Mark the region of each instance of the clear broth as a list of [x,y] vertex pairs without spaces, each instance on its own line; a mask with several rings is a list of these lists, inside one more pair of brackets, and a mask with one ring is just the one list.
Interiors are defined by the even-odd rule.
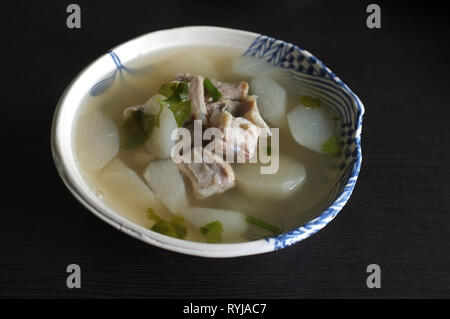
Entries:
[[[234,210],[263,219],[273,224],[280,226],[283,231],[287,231],[307,222],[317,213],[312,208],[322,201],[337,179],[339,158],[313,152],[296,143],[290,133],[286,122],[280,129],[280,154],[299,160],[305,167],[307,174],[306,180],[294,195],[284,200],[269,200],[262,197],[249,197],[241,191],[238,185],[222,194],[218,194],[203,200],[193,198],[190,183],[185,181],[191,204],[195,206],[229,209]],[[167,66],[174,61],[181,66],[177,72],[190,71],[190,66],[180,64],[186,54],[195,54],[208,58],[217,70],[217,74],[212,74],[206,69],[198,73],[218,80],[231,82],[250,81],[251,78],[232,73],[231,63],[240,57],[240,53],[231,48],[197,47],[189,47],[181,49],[177,48],[156,52],[126,64],[127,68],[140,71],[136,73],[120,72],[109,89],[100,96],[93,97],[87,94],[83,101],[83,106],[78,115],[79,120],[83,115],[98,111],[103,112],[115,121],[119,128],[123,121],[123,110],[127,107],[144,104],[152,95],[156,94],[161,85],[174,79],[175,74],[167,75]],[[91,188],[109,207],[128,220],[144,227],[150,227],[153,223],[147,219],[145,209],[137,207],[127,201],[127,189],[112,189],[99,178],[100,172],[88,172],[81,169],[85,179]],[[147,164],[143,148],[137,150],[129,151],[120,150],[117,156],[143,179],[142,174]],[[287,94],[287,113],[298,104],[298,96],[302,93],[285,87]],[[267,234],[251,228],[245,239],[237,237],[234,241],[251,240]],[[190,227],[186,240],[205,241],[198,231]],[[75,125],[75,143],[77,132]],[[237,165],[252,165],[250,164],[233,164]]]

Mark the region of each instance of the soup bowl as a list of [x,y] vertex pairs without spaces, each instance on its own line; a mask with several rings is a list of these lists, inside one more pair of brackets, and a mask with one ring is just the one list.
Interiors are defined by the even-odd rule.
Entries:
[[[75,197],[96,216],[126,234],[158,247],[181,253],[207,257],[232,257],[270,252],[287,247],[308,237],[321,229],[335,217],[348,201],[356,182],[361,165],[361,135],[364,107],[358,97],[323,63],[309,52],[293,44],[255,33],[225,28],[202,26],[192,26],[152,32],[131,40],[112,49],[86,67],[72,82],[62,94],[54,115],[52,127],[51,144],[55,165],[64,183]],[[301,86],[303,90],[323,99],[342,120],[340,131],[341,139],[344,143],[342,160],[339,165],[339,173],[333,186],[322,200],[311,208],[310,215],[314,217],[308,222],[282,234],[248,242],[213,244],[182,240],[163,235],[131,222],[106,205],[87,184],[77,164],[74,148],[74,126],[77,113],[82,105],[82,97],[88,94],[95,96],[102,94],[116,81],[120,81],[123,73],[132,74],[139,71],[127,66],[130,62],[157,50],[189,46],[207,46],[230,48],[273,64],[295,85]]]

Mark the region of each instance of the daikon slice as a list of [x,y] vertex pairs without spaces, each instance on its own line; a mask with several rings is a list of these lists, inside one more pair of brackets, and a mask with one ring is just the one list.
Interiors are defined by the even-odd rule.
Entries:
[[282,87],[279,84],[269,77],[256,77],[250,83],[250,87],[251,93],[258,96],[258,105],[261,116],[273,126],[277,127],[281,127],[285,121],[286,111],[286,90]]
[[[175,143],[171,138],[172,131],[178,128],[173,112],[166,107],[163,106],[159,117],[159,127],[154,127],[154,128],[150,136],[145,143],[145,147],[147,151],[158,159],[163,159],[171,157],[171,150]],[[160,110],[161,107],[157,99],[165,100],[165,97],[161,95],[154,95],[144,106],[144,112],[153,115],[157,114]]]
[[143,107],[144,112],[145,112],[151,115],[156,115],[160,110],[161,105],[160,104],[157,99],[161,100],[165,100],[167,98],[166,97],[160,94],[156,94],[147,100]]
[[335,124],[329,111],[325,106],[310,108],[299,105],[288,113],[287,118],[289,127],[292,135],[296,142],[303,146],[316,152],[323,153],[322,145],[332,137],[334,136],[336,131]]
[[183,207],[187,206],[188,204],[184,181],[174,162],[170,159],[165,159],[163,160],[159,160],[153,161],[149,164],[144,173],[144,177],[147,183],[156,195],[170,211],[174,213],[179,211]]
[[[306,178],[306,171],[304,165],[298,161],[282,155],[279,155],[279,164],[278,171],[273,174],[261,174],[260,170],[261,164],[254,163],[236,164],[233,166],[238,186],[248,195],[257,198],[263,197],[269,199],[284,199],[295,194],[296,191],[299,190]],[[274,154],[272,154],[272,161],[276,160]]]
[[119,150],[119,134],[118,129],[114,121],[104,114],[99,112],[95,112],[84,116],[84,118],[80,119],[77,130],[79,132],[76,143],[77,156],[81,167],[88,171],[97,171],[101,169],[116,156]]
[[243,56],[236,59],[232,64],[232,72],[241,76],[254,77],[269,76],[276,72],[276,68],[271,64],[263,60],[250,56]]
[[131,169],[124,164],[121,160],[116,158],[107,165],[99,174],[99,179],[103,187],[102,191],[109,200],[114,202],[115,206],[119,208],[124,213],[133,214],[133,220],[141,220],[147,223],[146,212],[148,208],[152,208],[159,216],[166,218],[171,216],[167,209],[139,176]]

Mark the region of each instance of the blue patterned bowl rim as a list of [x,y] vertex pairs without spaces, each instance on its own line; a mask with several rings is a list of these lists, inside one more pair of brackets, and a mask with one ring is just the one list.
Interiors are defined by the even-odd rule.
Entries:
[[319,215],[304,225],[282,234],[266,238],[266,242],[273,242],[275,250],[285,248],[310,236],[320,230],[334,218],[344,206],[349,199],[354,188],[361,168],[362,155],[361,140],[364,106],[356,94],[335,74],[321,61],[311,53],[295,45],[263,35],[258,35],[244,54],[261,59],[287,70],[287,77],[291,80],[296,80],[300,86],[315,83],[320,86],[321,90],[326,90],[335,97],[339,93],[343,93],[348,103],[339,105],[347,110],[340,115],[346,119],[341,129],[346,129],[345,136],[348,136],[347,143],[352,147],[346,153],[347,163],[342,167],[343,171],[339,180],[339,185],[332,197],[332,202],[328,201],[321,205],[326,206],[324,211]]

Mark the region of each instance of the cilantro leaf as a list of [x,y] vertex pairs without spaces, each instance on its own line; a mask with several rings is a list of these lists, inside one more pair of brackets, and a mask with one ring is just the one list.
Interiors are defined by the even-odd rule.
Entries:
[[159,90],[158,93],[166,97],[167,98],[173,96],[177,87],[179,82],[175,81],[173,81],[162,85]]
[[152,208],[148,208],[147,211],[147,217],[150,219],[155,221],[156,222],[160,220],[162,220],[159,216],[155,214],[153,209]]
[[215,221],[201,227],[200,229],[201,233],[205,236],[207,242],[210,243],[220,243],[221,241],[221,234],[223,231],[223,226],[221,222],[219,221]]
[[157,99],[161,106],[163,106],[167,107],[173,112],[175,120],[176,120],[178,127],[182,127],[191,114],[191,101],[187,100],[183,101],[179,101],[173,100],[170,97],[169,99],[163,100]]
[[178,238],[178,237],[175,231],[169,222],[164,220],[159,220],[152,226],[151,230],[171,237]]
[[187,233],[187,229],[184,223],[184,218],[180,216],[176,215],[169,221],[163,219],[158,216],[154,212],[152,208],[148,208],[147,213],[148,218],[155,221],[155,223],[150,230],[169,236],[181,239],[185,239]]
[[148,138],[153,130],[154,126],[159,126],[159,116],[162,110],[156,115],[151,115],[146,113],[142,110],[132,110],[122,126],[121,131],[121,147],[124,149],[133,149],[138,147],[145,143]]
[[322,102],[320,99],[309,96],[301,95],[303,96],[299,96],[299,101],[305,106],[311,108],[313,108],[322,106]]
[[178,127],[182,127],[191,114],[191,101],[188,100],[177,103],[175,103],[167,105],[167,106],[173,113],[178,126]]
[[281,229],[280,228],[276,226],[266,222],[262,220],[252,216],[247,216],[246,221],[246,222],[254,225],[259,227],[270,231],[274,234],[279,234],[281,233]]
[[191,114],[191,102],[187,100],[189,92],[189,88],[188,83],[184,82],[179,82],[176,81],[165,84],[160,88],[159,93],[167,97],[165,100],[157,99],[161,106],[167,107],[173,112],[175,120],[176,120],[178,127],[182,127]]
[[175,120],[180,128],[189,117],[191,112],[191,108],[190,101],[187,100],[189,92],[189,88],[188,83],[183,82],[173,81],[161,86],[159,93],[167,97],[167,99],[162,101],[158,99],[161,108],[157,114],[148,114],[141,110],[135,110],[130,112],[130,114],[123,124],[121,131],[121,147],[124,149],[133,149],[138,147],[145,143],[155,127],[159,127],[159,120],[164,106],[168,107],[174,114]]
[[208,78],[204,78],[203,84],[204,86],[205,91],[213,98],[213,101],[217,101],[221,98],[222,94],[220,92]]
[[185,225],[184,224],[184,219],[182,216],[176,215],[175,215],[170,222],[172,227],[174,230],[178,238],[183,239],[186,237],[187,233],[187,229]]
[[173,81],[162,85],[158,92],[160,94],[173,101],[183,101],[187,99],[188,98],[189,90],[189,85],[185,82]]
[[183,101],[187,99],[189,94],[189,87],[188,83],[184,82],[180,82],[175,91],[175,95],[177,95],[181,101]]
[[338,137],[336,136],[331,136],[327,141],[322,144],[321,149],[323,152],[329,155],[336,156],[340,156],[342,151],[342,146],[340,141]]

